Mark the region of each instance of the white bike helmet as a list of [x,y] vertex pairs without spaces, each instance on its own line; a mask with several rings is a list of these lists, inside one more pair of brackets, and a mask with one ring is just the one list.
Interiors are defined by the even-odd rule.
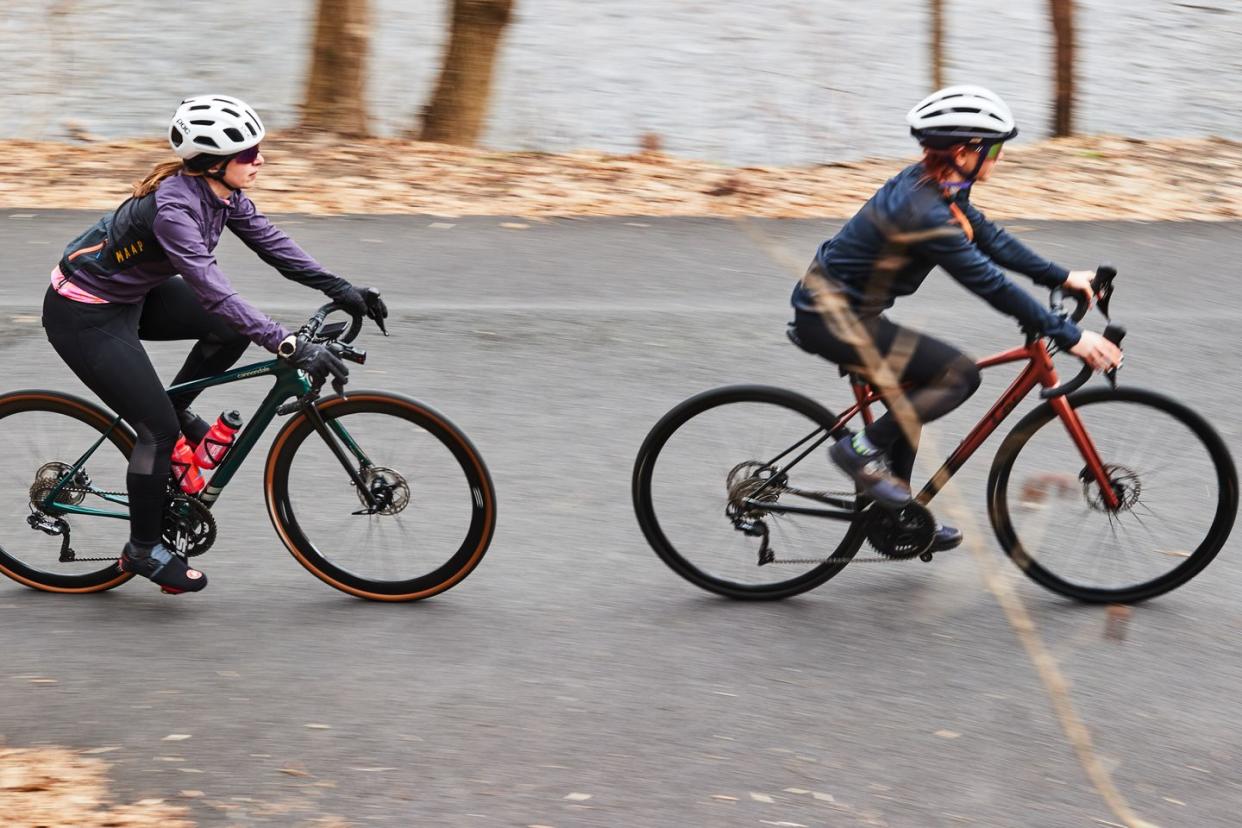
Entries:
[[971,85],[960,85],[942,89],[925,98],[909,111],[906,118],[913,136],[925,147],[936,149],[946,149],[958,144],[992,144],[1009,140],[1019,134],[1011,111],[1001,98],[985,88]]
[[169,125],[169,142],[177,156],[187,163],[200,159],[194,166],[210,165],[259,144],[265,136],[265,130],[260,119],[250,107],[239,99],[222,95],[204,95],[183,99]]

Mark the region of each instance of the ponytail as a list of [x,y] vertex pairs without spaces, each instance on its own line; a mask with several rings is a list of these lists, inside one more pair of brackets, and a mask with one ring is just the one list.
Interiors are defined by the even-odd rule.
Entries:
[[924,155],[922,162],[924,173],[921,180],[935,183],[943,186],[956,170],[955,161],[956,146],[945,149],[924,148]]
[[133,197],[142,197],[155,191],[160,183],[165,179],[179,173],[190,175],[198,174],[186,169],[181,160],[158,163],[145,178],[133,184]]

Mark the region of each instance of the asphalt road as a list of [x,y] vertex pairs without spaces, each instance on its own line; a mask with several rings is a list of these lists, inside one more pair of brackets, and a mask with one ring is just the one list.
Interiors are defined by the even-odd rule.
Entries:
[[[363,337],[373,357],[353,385],[396,389],[432,404],[469,433],[492,470],[499,497],[499,531],[483,564],[453,591],[417,605],[376,605],[335,592],[309,575],[283,550],[266,518],[255,458],[216,505],[222,536],[201,564],[212,576],[207,592],[173,599],[138,581],[107,594],[66,599],[0,581],[0,618],[4,631],[0,738],[9,746],[52,744],[106,752],[119,801],[201,795],[185,801],[201,826],[308,825],[331,815],[356,825],[551,826],[1081,826],[1121,824],[1084,774],[1036,671],[967,550],[933,562],[853,567],[818,591],[778,604],[741,605],[700,592],[665,567],[643,541],[630,508],[629,479],[636,448],[656,418],[686,395],[715,385],[752,380],[793,387],[837,407],[848,394],[833,372],[784,341],[787,296],[796,273],[836,223],[663,220],[556,221],[517,226],[505,219],[287,218],[282,224],[331,269],[382,288],[393,311],[392,338]],[[1070,698],[1121,793],[1142,818],[1163,826],[1235,826],[1242,781],[1236,690],[1242,683],[1239,540],[1187,587],[1133,611],[1121,640],[1105,637],[1106,610],[1072,605],[1028,582],[994,548],[982,503],[987,451],[957,477],[953,490],[1070,683]],[[1076,268],[1111,259],[1122,272],[1114,311],[1131,329],[1123,382],[1163,388],[1201,410],[1239,453],[1237,357],[1239,225],[1012,223],[1033,246]],[[36,319],[47,273],[62,247],[93,215],[10,210],[0,215],[0,345],[5,387],[54,387],[86,393],[47,346]],[[1017,343],[1014,326],[940,274],[894,314],[981,355]],[[221,259],[241,291],[283,321],[304,319],[319,299],[268,270],[238,244],[225,243]],[[950,448],[1009,376],[997,371],[970,403],[929,430],[938,447]],[[237,384],[206,397],[200,408],[254,407],[260,386]],[[169,379],[185,346],[160,342],[149,349]]]

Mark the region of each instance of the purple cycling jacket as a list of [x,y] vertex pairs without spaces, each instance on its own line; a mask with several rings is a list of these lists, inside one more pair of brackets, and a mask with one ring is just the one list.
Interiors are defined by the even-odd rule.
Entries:
[[233,191],[227,201],[222,201],[202,177],[177,175],[164,179],[152,194],[128,199],[68,245],[59,264],[60,273],[79,287],[109,302],[132,304],[141,303],[150,290],[179,273],[193,289],[206,310],[225,319],[233,328],[273,353],[289,331],[240,297],[218,265],[214,253],[225,225],[265,262],[287,278],[323,291],[331,297],[349,288],[349,282],[328,272],[263,215],[242,191]]

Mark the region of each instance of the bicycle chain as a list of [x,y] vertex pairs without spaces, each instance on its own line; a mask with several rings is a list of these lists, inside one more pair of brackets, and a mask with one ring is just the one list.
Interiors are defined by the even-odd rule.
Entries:
[[[870,557],[832,557],[820,559],[774,559],[767,563],[774,564],[799,565],[822,564],[877,563],[894,563],[912,560],[921,559],[921,555],[912,555],[904,557],[896,557],[881,554]],[[809,492],[808,494],[824,497],[844,497],[855,496],[853,492],[843,492],[824,491],[820,492]]]
[[[62,492],[67,491],[75,493],[121,496],[126,495],[126,492],[111,492],[79,487],[66,486],[61,488]],[[74,556],[73,562],[117,562],[118,556],[104,557],[78,557]],[[36,508],[31,503],[32,509]],[[35,510],[42,514],[41,510]]]
[[[68,491],[76,493],[91,494],[102,496],[127,496],[129,492],[123,491],[104,491],[92,488],[88,488],[65,486],[60,491]],[[111,557],[75,557],[73,562],[93,562],[118,561],[117,556]]]
[[890,557],[881,555],[870,557],[852,557],[848,558],[832,557],[821,559],[774,559],[768,563],[775,564],[804,565],[813,564],[838,563],[842,564],[851,563],[897,563],[919,559],[917,555],[901,558]]

